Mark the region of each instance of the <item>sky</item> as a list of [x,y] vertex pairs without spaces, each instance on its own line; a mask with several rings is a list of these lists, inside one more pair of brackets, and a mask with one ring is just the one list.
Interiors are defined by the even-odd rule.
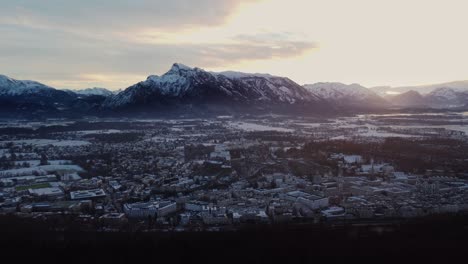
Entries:
[[202,0],[86,0],[74,1],[52,0],[0,0],[0,73],[16,79],[36,80],[57,88],[78,89],[92,87],[105,87],[111,89],[123,89],[154,74],[162,75],[176,62],[211,71],[230,70],[286,76],[301,84],[327,82],[359,83],[367,87],[388,85],[393,86],[418,85],[468,79],[468,14],[468,1],[464,0]]

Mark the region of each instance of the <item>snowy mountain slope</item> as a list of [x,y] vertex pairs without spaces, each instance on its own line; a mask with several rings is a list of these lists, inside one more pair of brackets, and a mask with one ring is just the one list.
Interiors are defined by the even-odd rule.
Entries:
[[25,102],[33,100],[36,100],[35,103],[47,103],[53,102],[59,104],[74,99],[74,96],[67,93],[67,92],[50,87],[41,83],[35,81],[23,80],[17,80],[0,74],[0,97],[4,100],[8,99],[15,100],[21,102]]
[[50,91],[55,89],[35,81],[23,80],[18,80],[8,77],[4,75],[0,75],[0,95],[5,96],[16,96],[26,94],[32,94],[40,92],[45,92]]
[[468,105],[468,89],[465,90],[463,87],[454,88],[444,87],[440,87],[428,94],[425,98],[429,103],[430,106],[436,108],[447,108],[462,107]]
[[32,81],[26,81],[16,80],[0,74],[0,116],[8,117],[17,116],[44,116],[70,114],[77,115],[88,112],[97,108],[102,103],[103,99],[88,97],[82,98],[73,92],[56,89],[38,82]]
[[[318,83],[304,86],[313,94],[323,98],[334,104],[347,107],[362,108],[384,108],[392,105],[398,107],[406,107],[410,108],[415,107],[419,108],[423,107],[434,108],[452,108],[468,106],[468,82],[452,82],[446,87],[439,84],[418,87],[423,90],[434,89],[429,93],[425,95],[413,90],[406,91],[400,94],[388,94],[387,92],[380,95],[375,92],[375,88],[371,89],[366,88],[357,84],[346,85],[341,83]],[[381,87],[384,90],[389,88]]]
[[0,74],[0,115],[7,116],[19,114],[42,116],[50,114],[59,116],[65,114],[77,116],[85,114],[98,115],[102,114],[153,113],[177,112],[182,113],[197,113],[220,112],[235,114],[237,112],[260,114],[275,112],[301,114],[346,111],[377,110],[390,107],[408,107],[455,108],[468,107],[468,87],[466,90],[463,82],[452,82],[449,86],[431,85],[437,88],[426,95],[411,91],[398,95],[381,97],[372,89],[368,89],[358,84],[320,83],[302,86],[287,78],[266,74],[234,72],[230,71],[216,73],[175,63],[169,71],[161,76],[151,75],[147,79],[119,92],[112,92],[102,88],[92,88],[75,91],[69,90],[59,90],[35,81],[20,81]]
[[214,73],[176,63],[171,68],[168,72],[161,76],[152,75],[145,80],[130,87],[118,94],[107,99],[103,104],[103,108],[114,109],[129,107],[134,107],[188,105],[207,105],[259,107],[272,108],[276,105],[284,105],[295,106],[300,105],[327,104],[324,100],[313,95],[296,83],[287,78],[265,75],[227,72],[219,73]]
[[332,83],[334,82],[326,83],[322,82],[313,84],[305,85],[304,86],[310,93],[314,95],[325,99],[334,104],[337,104],[343,106],[350,106],[362,108],[369,108],[384,107],[388,105],[387,101],[369,89],[362,86],[358,84],[352,84],[348,85],[341,83]]
[[440,87],[426,95],[422,95],[415,91],[409,91],[398,95],[386,96],[387,100],[389,100],[392,104],[396,106],[407,107],[415,107],[442,108],[446,109],[463,107],[468,105],[468,91],[464,91],[463,89],[456,89],[445,87]]
[[442,88],[449,88],[453,89],[457,91],[468,91],[468,80],[463,81],[457,81],[445,83],[416,86],[410,86],[396,87],[384,86],[369,88],[380,95],[398,94],[404,93],[410,91],[416,91],[422,95],[427,95],[433,91]]
[[73,92],[79,95],[92,96],[90,95],[104,96],[106,97],[114,94],[113,92],[104,88],[101,88],[96,87],[92,88],[88,88],[79,90],[70,90]]

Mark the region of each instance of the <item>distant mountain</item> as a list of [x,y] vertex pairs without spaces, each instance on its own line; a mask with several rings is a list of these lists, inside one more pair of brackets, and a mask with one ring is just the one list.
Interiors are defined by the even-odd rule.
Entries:
[[92,96],[92,95],[97,96],[103,96],[107,97],[115,94],[111,91],[107,89],[103,88],[93,87],[95,88],[89,88],[78,90],[70,90],[73,92],[79,95]]
[[[0,74],[0,117],[25,117],[66,116],[79,117],[85,115],[165,115],[169,114],[184,115],[223,114],[266,114],[271,113],[300,115],[382,110],[392,107],[409,108],[468,108],[468,81],[456,82],[416,87],[416,90],[406,90],[410,87],[383,87],[369,89],[358,84],[326,83],[319,83],[302,86],[287,78],[265,74],[256,74],[229,71],[223,72],[209,72],[199,68],[192,68],[176,62],[168,72],[161,76],[151,75],[145,80],[118,92],[113,92],[103,88],[91,88],[80,90],[59,90],[35,81],[20,81]],[[418,91],[430,91],[423,95]]]
[[103,99],[89,98],[83,99],[76,94],[61,90],[56,89],[35,81],[23,80],[17,80],[0,74],[0,117],[25,116],[26,117],[36,116],[63,115],[67,114],[78,115],[95,108],[102,103]]
[[35,81],[21,80],[13,79],[3,75],[0,75],[0,109],[3,115],[10,115],[10,113],[31,114],[36,113],[47,113],[59,111],[59,109],[66,107],[74,101],[75,97],[64,91],[58,90]]
[[261,74],[253,74],[230,72],[215,73],[206,71],[199,68],[193,68],[176,63],[168,72],[161,76],[152,75],[145,80],[130,87],[116,95],[109,97],[103,104],[103,110],[118,110],[151,112],[172,111],[201,111],[230,112],[234,111],[259,112],[307,111],[317,110],[330,111],[334,107],[318,96],[311,94],[303,87],[287,78]]
[[415,91],[410,91],[400,94],[396,95],[392,95],[386,96],[386,99],[396,106],[405,107],[429,108],[440,109],[462,108],[468,106],[468,90],[466,91],[462,89],[455,89],[444,87],[440,87],[426,95],[422,95]]
[[428,102],[431,107],[436,108],[452,108],[468,106],[468,89],[458,88],[440,87],[428,94],[425,98]]
[[341,83],[332,83],[334,82],[326,83],[320,83],[305,85],[304,86],[309,92],[317,97],[323,98],[333,104],[348,108],[360,109],[383,108],[389,106],[388,102],[373,91],[358,84],[352,84],[348,85]]
[[416,91],[422,95],[426,95],[437,89],[442,88],[449,88],[454,89],[460,91],[468,91],[468,80],[464,81],[457,81],[439,84],[424,85],[418,86],[394,87],[386,86],[374,87],[370,89],[382,96],[392,94],[399,94],[404,93],[410,91]]
[[30,94],[35,94],[39,92],[44,92],[46,93],[55,90],[54,88],[45,85],[41,83],[35,81],[23,80],[18,80],[8,77],[4,75],[0,75],[0,96],[22,96]]
[[416,91],[411,90],[409,91],[401,94],[395,95],[391,95],[384,97],[395,106],[406,107],[417,108],[428,107],[429,103],[426,99],[426,98]]

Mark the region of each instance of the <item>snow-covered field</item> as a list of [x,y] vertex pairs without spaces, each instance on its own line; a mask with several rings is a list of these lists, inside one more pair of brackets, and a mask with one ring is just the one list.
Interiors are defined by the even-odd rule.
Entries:
[[16,145],[20,145],[25,144],[25,145],[44,146],[50,145],[60,147],[72,146],[70,147],[82,146],[91,144],[91,143],[87,141],[77,140],[61,140],[41,139],[29,139],[25,140],[21,140],[5,141],[0,141],[0,145],[10,143],[10,142]]
[[228,122],[228,127],[236,129],[238,129],[250,132],[259,131],[269,131],[288,132],[295,132],[293,131],[295,130],[281,127],[275,127],[257,124],[244,122]]
[[0,122],[0,127],[7,127],[26,128],[30,128],[35,129],[40,127],[43,126],[47,127],[52,126],[65,126],[73,123],[73,121],[55,121],[39,122],[19,121],[9,121],[7,122]]
[[363,133],[359,133],[358,136],[369,137],[381,137],[385,138],[390,137],[398,137],[405,138],[414,137],[418,137],[414,135],[403,134],[395,133],[384,132],[386,131],[369,130],[369,131]]
[[33,167],[29,168],[22,168],[6,170],[0,171],[0,177],[5,177],[24,176],[28,176],[33,175],[36,173],[40,175],[46,175],[46,171],[37,167]]
[[80,166],[76,165],[54,165],[50,164],[52,165],[47,165],[39,166],[39,168],[44,170],[47,172],[61,171],[76,172],[84,172],[84,171]]
[[396,137],[403,138],[419,137],[415,135],[402,134],[385,132],[385,131],[370,130],[366,132],[362,132],[348,135],[342,135],[330,138],[330,140],[342,140],[349,139],[355,137],[366,137],[385,138]]
[[[468,136],[468,125],[458,125],[460,124],[451,125],[443,124],[439,125],[423,124],[417,122],[413,123],[394,125],[395,124],[385,122],[385,119],[379,119],[379,117],[396,116],[401,116],[410,119],[417,119],[414,114],[384,114],[380,115],[375,114],[371,115],[359,115],[351,117],[333,119],[328,123],[307,123],[300,120],[291,123],[294,125],[304,127],[304,131],[312,131],[316,129],[319,133],[324,129],[334,130],[343,132],[343,136],[338,133],[338,135],[330,139],[345,139],[355,137],[375,137],[379,138],[396,137],[404,138],[415,137],[422,137],[419,135],[414,135],[414,133],[405,132],[404,130],[419,131],[426,133],[426,135],[430,135],[430,129],[443,129],[463,132]],[[435,113],[431,115],[444,116],[448,117],[443,121],[450,121],[453,115],[453,114]],[[400,129],[403,131],[385,131],[387,127],[393,128],[398,130]],[[466,115],[467,113],[456,114],[459,115]],[[459,119],[454,120],[460,122],[460,119]],[[424,114],[416,114],[420,116]]]
[[[40,160],[26,160],[22,161],[17,161],[16,160],[15,165],[21,165],[25,163],[25,162],[29,164],[29,166],[33,167],[35,166],[39,166],[40,164]],[[67,165],[73,163],[69,160],[48,160],[48,163],[51,165]]]
[[80,134],[80,135],[97,134],[113,134],[122,133],[122,131],[121,130],[113,129],[109,129],[107,130],[92,130],[76,131],[70,132],[73,133]]
[[309,127],[312,128],[319,127],[323,124],[321,123],[295,123],[293,124],[305,127]]
[[146,140],[146,141],[161,142],[170,142],[174,141],[183,140],[182,138],[174,138],[166,137],[156,136],[151,138]]
[[6,170],[0,171],[0,177],[20,176],[33,175],[37,173],[41,175],[45,175],[48,173],[59,171],[65,171],[73,173],[74,172],[84,172],[84,171],[80,166],[76,165],[44,165],[42,166],[38,166],[27,168],[22,168]]
[[186,138],[202,137],[207,136],[207,134],[201,133],[194,133],[192,134],[184,134],[180,135],[181,137]]

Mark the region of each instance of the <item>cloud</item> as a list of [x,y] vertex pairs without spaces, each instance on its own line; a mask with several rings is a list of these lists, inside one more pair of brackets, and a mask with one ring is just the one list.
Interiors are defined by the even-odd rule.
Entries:
[[[3,3],[0,12],[0,73],[10,75],[14,78],[34,79],[59,87],[82,88],[88,86],[105,86],[111,88],[124,88],[150,74],[163,74],[175,62],[180,62],[190,65],[205,68],[216,68],[234,64],[239,62],[299,56],[309,50],[315,48],[317,44],[287,32],[274,33],[249,31],[247,35],[229,31],[220,35],[206,33],[212,40],[205,42],[202,34],[197,33],[200,28],[221,27],[242,3],[256,2],[260,0],[135,0],[131,1],[117,0],[87,0],[62,2],[62,0],[17,0]],[[191,28],[191,34],[198,35],[198,40],[194,42],[190,36],[184,41],[169,38],[165,41],[152,41],[159,35],[183,36]],[[154,34],[147,37],[145,31]],[[138,40],[141,33],[143,41]]]
[[[40,81],[65,87],[77,88],[85,86],[107,86],[111,88],[123,88],[143,79],[136,79],[151,74],[163,74],[175,62],[180,62],[190,65],[205,68],[215,68],[244,61],[261,60],[298,56],[307,51],[317,46],[314,42],[301,41],[288,39],[293,37],[284,35],[272,37],[266,34],[234,36],[231,41],[215,43],[183,43],[165,44],[137,43],[112,39],[106,40],[97,40],[93,38],[55,30],[25,28],[21,26],[0,26],[0,35],[7,36],[0,44],[0,72],[9,75],[14,78],[36,79]],[[89,78],[89,76],[101,76],[102,78]],[[124,81],[117,81],[120,74]]]
[[291,41],[285,40],[280,42],[269,42],[257,43],[254,45],[248,42],[244,43],[221,45],[211,45],[199,47],[197,55],[201,64],[206,66],[213,67],[232,64],[243,61],[260,60],[266,60],[276,58],[283,58],[299,56],[309,50],[318,47],[314,42],[296,41]]
[[142,27],[159,29],[178,29],[197,26],[216,26],[225,22],[228,17],[243,3],[256,2],[257,0],[167,0],[86,0],[75,1],[50,0],[17,0],[4,2],[0,11],[0,23],[8,24],[57,29],[58,28],[76,31],[86,31],[101,32],[106,30],[115,31],[124,31]]

